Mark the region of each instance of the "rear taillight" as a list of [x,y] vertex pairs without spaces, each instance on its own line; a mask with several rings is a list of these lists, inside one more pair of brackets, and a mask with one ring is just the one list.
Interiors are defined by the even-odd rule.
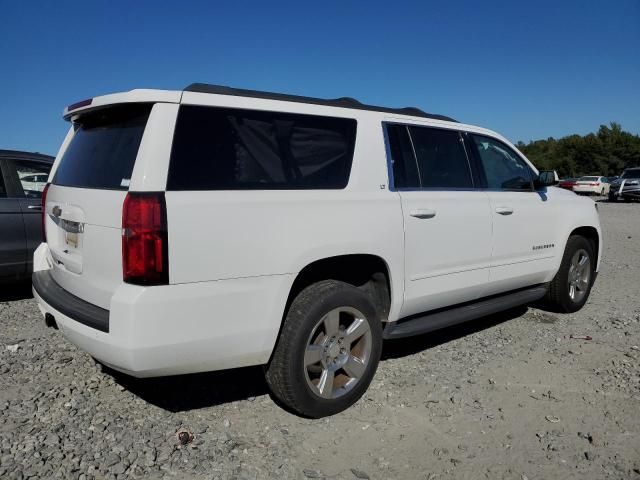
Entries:
[[48,190],[51,184],[47,183],[44,188],[42,192],[41,201],[41,228],[42,242],[46,243],[47,241],[45,227],[46,229],[46,199]]
[[122,229],[122,244],[123,280],[128,283],[143,285],[157,285],[168,284],[168,243],[166,206],[164,192],[129,192],[126,197],[123,206]]
[[598,183],[595,183],[593,182],[588,185],[592,186],[598,186]]

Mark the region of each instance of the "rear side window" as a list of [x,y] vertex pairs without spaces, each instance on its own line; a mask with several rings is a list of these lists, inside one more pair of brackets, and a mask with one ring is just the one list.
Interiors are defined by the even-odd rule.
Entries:
[[255,189],[341,189],[347,186],[352,162],[356,131],[356,121],[351,119],[199,106],[181,106],[174,136],[167,186],[167,190],[232,190]]
[[386,128],[391,156],[393,179],[395,188],[410,188],[414,189],[420,187],[420,180],[416,161],[413,154],[413,150],[407,127],[403,125],[397,125],[389,124]]
[[2,171],[0,168],[0,198],[6,197],[7,196],[7,192],[5,186]]
[[457,188],[473,188],[473,183],[469,163],[458,131],[434,128],[418,127],[411,126],[409,130],[415,151],[422,188],[436,188],[440,189]]
[[53,179],[55,185],[96,189],[110,189],[127,190],[142,137],[150,112],[152,104],[129,104],[114,106],[87,113],[74,122],[75,133],[61,160]]
[[23,191],[25,197],[30,198],[41,198],[43,190],[46,184],[52,165],[38,162],[33,162],[26,160],[16,160],[14,161],[16,169]]

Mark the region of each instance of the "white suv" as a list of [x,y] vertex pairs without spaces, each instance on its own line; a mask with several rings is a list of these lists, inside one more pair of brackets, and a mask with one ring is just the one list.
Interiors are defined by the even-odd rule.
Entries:
[[602,242],[595,202],[547,184],[522,154],[497,133],[411,108],[393,109],[364,105],[352,99],[326,100],[194,84],[182,91],[139,90],[93,98],[67,107],[63,116],[73,124],[57,156],[43,198],[44,241],[35,253],[33,290],[48,325],[58,327],[69,340],[109,367],[141,378],[263,364],[272,393],[293,411],[314,418],[346,409],[365,392],[377,368],[383,340],[420,334],[544,298],[562,312],[576,311],[585,304],[598,268]]

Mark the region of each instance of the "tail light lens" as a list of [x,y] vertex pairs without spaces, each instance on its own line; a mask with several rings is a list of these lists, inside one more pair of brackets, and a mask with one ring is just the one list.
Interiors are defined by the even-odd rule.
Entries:
[[51,184],[47,183],[44,188],[42,192],[41,201],[41,226],[42,242],[47,243],[46,232],[45,228],[46,226],[46,199],[48,190]]
[[598,186],[598,183],[596,183],[592,182],[591,184],[590,182],[590,186]]
[[143,285],[157,285],[168,284],[168,246],[166,204],[163,192],[129,192],[126,197],[123,206],[122,229],[123,280],[128,283]]

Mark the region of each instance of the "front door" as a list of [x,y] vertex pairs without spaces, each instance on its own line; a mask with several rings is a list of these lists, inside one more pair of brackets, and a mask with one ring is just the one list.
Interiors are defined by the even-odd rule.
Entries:
[[485,192],[475,189],[472,172],[460,133],[455,130],[417,126],[386,125],[391,154],[394,185],[401,199],[405,230],[405,296],[401,315],[406,316],[476,299],[483,294],[488,280],[491,251],[491,215],[488,196]]
[[557,221],[552,204],[554,200],[542,192],[535,191],[533,184],[534,173],[527,163],[509,146],[495,138],[473,134],[468,134],[469,151],[477,156],[486,185],[491,207],[493,230],[493,246],[489,284],[485,294],[489,295],[533,285],[544,282],[555,264],[554,259],[558,249],[564,247],[556,244],[554,233],[558,231]]

